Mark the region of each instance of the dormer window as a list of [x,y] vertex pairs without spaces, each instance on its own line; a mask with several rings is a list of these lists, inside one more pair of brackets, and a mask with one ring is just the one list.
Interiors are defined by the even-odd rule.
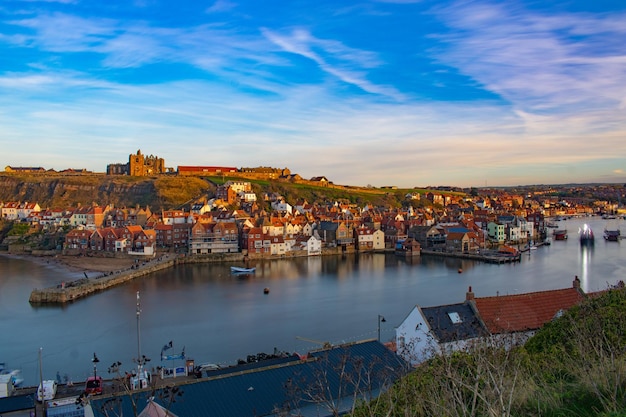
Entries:
[[453,324],[458,324],[462,323],[462,320],[460,316],[457,312],[449,312],[448,315]]

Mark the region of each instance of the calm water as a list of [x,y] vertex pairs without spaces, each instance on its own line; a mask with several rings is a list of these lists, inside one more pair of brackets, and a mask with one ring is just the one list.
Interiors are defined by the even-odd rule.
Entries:
[[[388,340],[394,336],[394,329],[416,304],[428,306],[462,302],[470,284],[478,297],[569,287],[577,274],[585,291],[599,290],[626,278],[626,242],[606,242],[601,238],[605,226],[618,227],[626,234],[626,220],[590,219],[561,221],[559,227],[568,229],[569,238],[524,254],[521,263],[502,265],[485,264],[459,260],[424,257],[414,260],[404,260],[391,255],[370,255],[257,262],[256,274],[249,276],[232,276],[227,265],[206,264],[181,267],[158,273],[62,307],[32,307],[28,302],[30,290],[56,284],[71,278],[46,265],[0,256],[0,360],[10,367],[22,369],[27,384],[34,385],[39,381],[38,350],[43,347],[43,378],[54,378],[57,372],[82,382],[92,370],[91,358],[95,351],[100,359],[99,370],[104,375],[109,364],[119,360],[125,369],[131,370],[138,351],[152,359],[151,366],[160,365],[160,348],[172,339],[174,354],[185,348],[186,354],[198,363],[210,362],[229,365],[250,354],[274,351],[303,352],[318,347],[315,341],[337,343],[376,338],[379,313],[387,319],[381,326],[381,339]],[[576,231],[585,221],[597,234],[594,248],[580,248]],[[141,295],[140,346],[137,341],[136,291]],[[265,287],[270,287],[270,295],[262,294]]]

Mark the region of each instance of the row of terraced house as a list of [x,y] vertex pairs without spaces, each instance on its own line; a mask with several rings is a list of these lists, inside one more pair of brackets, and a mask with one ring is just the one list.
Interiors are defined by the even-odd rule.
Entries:
[[[44,231],[62,227],[68,230],[63,247],[68,250],[118,252],[151,255],[160,247],[194,255],[243,252],[255,256],[283,256],[288,254],[319,255],[325,247],[345,251],[392,250],[407,242],[432,250],[471,253],[487,246],[537,239],[545,228],[545,217],[539,204],[521,200],[515,206],[526,206],[532,209],[512,209],[511,197],[487,200],[483,198],[452,197],[433,194],[421,196],[438,204],[423,208],[385,209],[341,203],[311,204],[304,201],[291,205],[278,195],[264,195],[262,200],[270,205],[271,212],[260,207],[247,184],[232,183],[229,189],[219,190],[228,204],[239,203],[240,209],[227,211],[219,200],[195,204],[188,210],[167,210],[156,214],[146,207],[123,208],[91,206],[63,209],[41,209],[36,202],[14,202],[0,203],[2,218],[27,223]],[[419,199],[421,194],[409,194],[406,201]]]

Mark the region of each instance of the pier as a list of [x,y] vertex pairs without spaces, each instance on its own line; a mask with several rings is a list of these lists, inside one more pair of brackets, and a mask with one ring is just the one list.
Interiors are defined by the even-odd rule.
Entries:
[[237,254],[220,253],[211,255],[193,256],[171,256],[167,255],[139,262],[131,268],[107,273],[101,273],[94,277],[88,277],[86,273],[84,278],[59,284],[53,287],[32,290],[28,301],[32,304],[64,304],[106,290],[110,288],[156,272],[162,270],[167,269],[179,264],[188,264],[212,262],[243,262],[243,255]]
[[494,264],[501,264],[517,262],[521,262],[521,253],[516,255],[500,254],[496,252],[478,253],[475,254],[458,252],[453,252],[431,251],[422,249],[421,253],[423,255],[458,258]]
[[176,259],[168,259],[164,260],[157,260],[142,264],[127,270],[114,272],[107,274],[102,274],[95,278],[90,278],[86,277],[78,280],[60,284],[56,286],[42,289],[35,289],[30,293],[29,302],[32,304],[64,304],[127,282],[139,277],[147,275],[157,271],[169,268],[176,264]]

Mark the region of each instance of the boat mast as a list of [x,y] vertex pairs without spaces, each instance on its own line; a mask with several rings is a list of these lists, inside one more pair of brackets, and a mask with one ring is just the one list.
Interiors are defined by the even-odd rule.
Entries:
[[141,375],[142,365],[141,355],[140,332],[140,315],[141,311],[140,304],[140,297],[139,292],[138,290],[136,294],[137,300],[136,308],[137,326],[137,343],[138,353],[137,357],[138,369],[138,376]]

